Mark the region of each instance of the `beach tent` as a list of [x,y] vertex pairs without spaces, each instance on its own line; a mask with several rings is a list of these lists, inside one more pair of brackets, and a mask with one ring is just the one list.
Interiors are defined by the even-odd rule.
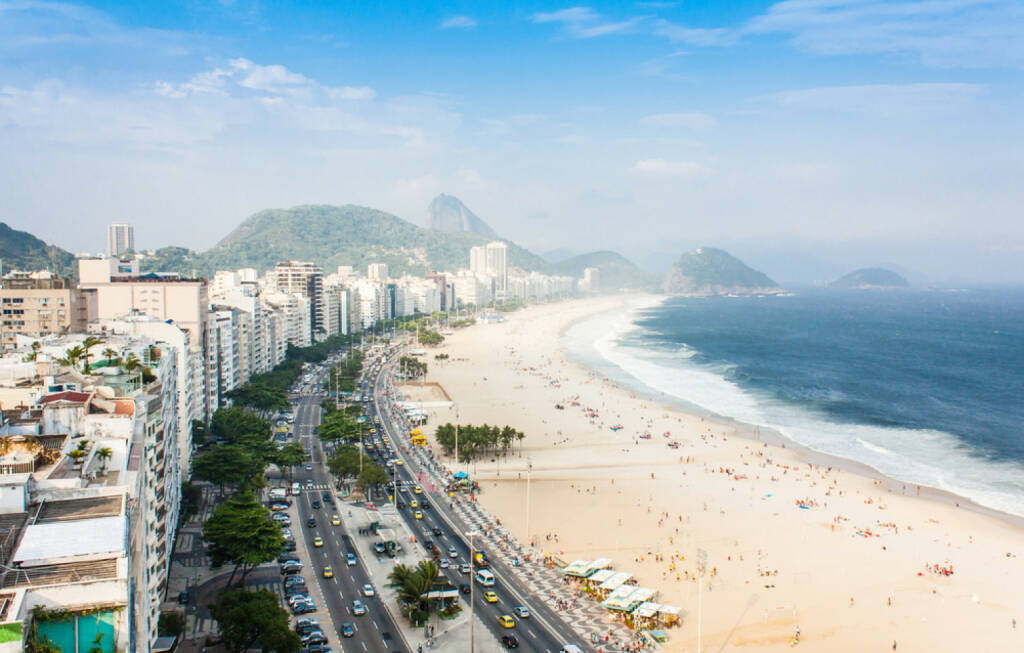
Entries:
[[563,575],[575,577],[585,577],[587,568],[589,564],[589,561],[583,560],[574,560],[561,570]]
[[605,592],[609,593],[624,585],[632,576],[625,572],[616,572],[599,584],[598,588],[601,592]]
[[641,604],[646,602],[654,596],[655,592],[648,588],[626,586],[622,586],[616,590],[606,599],[599,605],[611,611],[629,613],[635,609]]
[[457,479],[464,479],[468,478],[468,474],[465,472],[459,471],[452,474],[452,478]]
[[644,602],[635,609],[634,614],[636,617],[644,619],[652,619],[658,614],[661,608],[661,605],[651,602]]
[[587,578],[587,583],[593,585],[599,584],[604,582],[616,574],[617,573],[610,569],[600,569]]

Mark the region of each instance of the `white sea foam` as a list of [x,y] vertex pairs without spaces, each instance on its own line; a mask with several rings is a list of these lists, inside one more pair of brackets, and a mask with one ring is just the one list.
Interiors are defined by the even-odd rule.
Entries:
[[991,461],[973,451],[954,435],[937,431],[879,427],[861,424],[835,422],[821,414],[742,388],[725,377],[726,367],[714,368],[697,364],[691,360],[696,353],[691,347],[660,351],[623,343],[638,327],[634,321],[638,313],[650,303],[623,311],[601,315],[579,324],[568,331],[564,342],[570,354],[616,380],[639,386],[650,394],[668,399],[674,398],[716,414],[750,424],[774,429],[790,440],[814,450],[864,463],[888,476],[906,483],[930,486],[972,499],[982,505],[1024,517],[1024,464]]

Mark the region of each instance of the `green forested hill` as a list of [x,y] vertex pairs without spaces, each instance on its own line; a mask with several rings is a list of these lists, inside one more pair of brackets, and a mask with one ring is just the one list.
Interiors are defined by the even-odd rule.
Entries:
[[598,251],[572,257],[553,266],[559,274],[581,278],[586,267],[597,267],[600,271],[600,285],[602,290],[614,290],[622,288],[639,289],[654,289],[657,284],[657,280],[641,270],[629,260],[614,251]]
[[[483,236],[466,232],[446,233],[422,228],[386,212],[360,206],[305,205],[286,209],[265,210],[251,216],[212,249],[196,254],[183,253],[179,248],[167,248],[159,251],[170,253],[144,262],[144,269],[191,273],[194,268],[200,275],[208,275],[218,269],[256,268],[261,273],[281,261],[298,260],[315,262],[329,274],[339,265],[352,265],[364,271],[367,264],[377,262],[388,263],[393,275],[406,272],[421,273],[428,269],[449,270],[468,267],[470,248],[493,240]],[[513,243],[509,243],[509,265],[548,273],[552,266],[539,257]]]
[[705,247],[683,254],[670,269],[664,280],[664,291],[668,294],[674,294],[700,296],[734,294],[763,294],[781,292],[777,284],[764,274],[749,267],[741,261],[723,250]]
[[0,222],[0,255],[4,271],[15,269],[30,271],[49,269],[60,275],[74,275],[77,271],[74,265],[74,255],[55,246],[49,245],[28,232],[13,229],[5,223]]

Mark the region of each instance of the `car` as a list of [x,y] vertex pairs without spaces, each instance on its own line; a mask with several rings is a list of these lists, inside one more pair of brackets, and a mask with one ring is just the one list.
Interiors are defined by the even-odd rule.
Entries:
[[319,500],[313,500],[311,503],[311,507],[314,509],[319,509],[321,508],[321,504]]
[[422,490],[421,486],[417,485],[416,485],[412,491],[416,494],[422,494]]
[[322,630],[317,620],[312,618],[299,618],[296,622],[294,630],[301,635],[304,635],[315,630]]
[[422,519],[423,517],[422,512],[418,510],[416,510],[413,514],[414,518],[418,520]]
[[515,627],[515,622],[510,615],[502,615],[498,617],[498,621],[499,625],[505,628],[511,628]]
[[402,500],[397,500],[396,503],[397,508],[401,509],[405,509],[405,504]]
[[524,606],[516,606],[514,609],[515,615],[522,619],[530,617],[530,613],[529,609]]
[[312,471],[313,468],[311,463],[306,463],[304,467],[306,471]]
[[289,599],[298,596],[308,596],[308,588],[304,585],[292,585],[284,588],[284,595]]
[[338,526],[341,524],[340,517],[337,514],[333,515],[332,514],[331,523],[334,526]]
[[309,613],[316,612],[317,609],[315,605],[311,602],[299,603],[291,607],[292,613],[296,615]]
[[309,518],[306,522],[306,526],[310,528],[313,528],[317,526],[317,522],[315,518]]
[[355,633],[355,627],[350,623],[346,622],[341,625],[341,635],[346,638],[353,637]]
[[356,566],[358,562],[357,558],[355,554],[351,552],[346,554],[346,562],[347,566]]
[[519,647],[519,640],[515,635],[509,634],[501,637],[501,643],[508,649],[514,649]]
[[306,593],[300,592],[296,592],[287,597],[288,603],[293,606],[297,604],[302,603],[312,602],[312,598]]
[[467,563],[463,563],[459,565],[459,569],[460,573],[465,574],[470,574],[471,572],[471,566]]
[[320,536],[316,536],[313,541],[313,545],[318,548],[323,547],[324,543],[322,538]]
[[456,558],[458,557],[458,553],[455,547],[456,546],[450,545],[448,549],[448,556],[451,558]]
[[431,552],[434,547],[433,542],[428,538],[421,538],[421,542],[423,546],[427,552]]
[[271,519],[279,523],[284,522],[290,522],[290,516],[286,514],[278,512],[271,515]]
[[293,534],[290,528],[291,527],[282,527],[281,529],[281,533],[284,538],[287,539],[293,538]]
[[409,503],[410,508],[414,509],[419,508],[419,504],[417,500],[416,499],[412,499]]
[[484,598],[486,602],[491,603],[496,603],[499,601],[498,597],[495,592],[491,591],[485,591],[484,594]]
[[292,552],[296,551],[296,544],[294,539],[286,538],[284,547],[285,551]]
[[403,466],[405,462],[400,459],[395,459],[394,462],[394,464],[398,466]]
[[309,646],[302,649],[302,653],[332,653],[331,648],[327,646],[319,644],[315,644]]
[[442,558],[439,563],[439,567],[442,569],[448,569],[450,565],[449,561],[447,559],[443,558]]
[[460,593],[464,594],[468,594],[471,592],[471,588],[469,584],[467,584],[463,583],[458,586],[458,589]]
[[443,532],[442,531],[439,527],[433,527],[431,531],[431,533],[435,536],[441,536]]
[[280,563],[291,561],[297,562],[301,559],[295,554],[285,553],[278,556],[277,561]]
[[366,606],[360,599],[355,599],[352,603],[352,615],[359,616],[364,615],[368,612]]
[[306,484],[307,487],[313,487],[314,483],[314,480],[312,479],[307,479]]
[[431,508],[431,507],[430,503],[425,500],[421,502],[421,508],[425,510],[427,510]]
[[307,646],[313,644],[326,644],[328,640],[323,631],[314,631],[303,638],[303,644]]
[[332,578],[333,576],[333,571],[331,566],[325,566],[323,569],[322,574],[324,578]]
[[280,566],[280,573],[283,575],[290,575],[300,573],[303,567],[302,563],[298,562],[291,561],[284,563]]
[[362,586],[361,591],[364,597],[371,597],[375,595],[374,587],[368,583]]
[[332,500],[330,493],[323,493],[321,499],[325,502],[333,501]]
[[386,550],[385,546],[379,542],[374,542],[373,547],[375,553],[380,554],[385,554]]

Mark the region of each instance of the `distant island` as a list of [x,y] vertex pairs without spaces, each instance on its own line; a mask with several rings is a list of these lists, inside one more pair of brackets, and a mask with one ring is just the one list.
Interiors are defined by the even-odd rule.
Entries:
[[904,277],[893,271],[881,268],[864,268],[853,271],[828,285],[832,288],[849,289],[884,289],[909,287],[909,283]]
[[783,290],[767,275],[753,269],[723,250],[705,247],[684,254],[673,264],[666,276],[663,285],[664,293],[672,295],[699,296],[780,294]]

